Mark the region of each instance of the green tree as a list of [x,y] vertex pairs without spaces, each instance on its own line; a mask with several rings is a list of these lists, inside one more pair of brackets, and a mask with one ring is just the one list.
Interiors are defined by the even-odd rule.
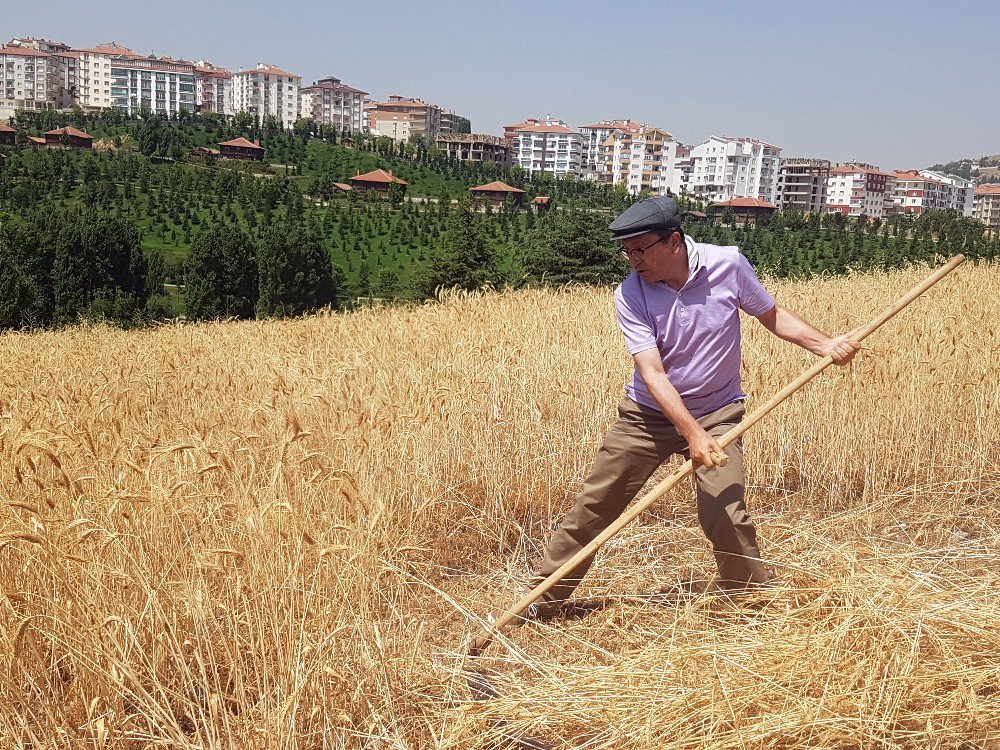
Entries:
[[498,260],[482,224],[482,220],[473,210],[469,202],[463,202],[449,215],[441,246],[432,255],[430,261],[417,276],[415,284],[417,290],[422,296],[429,297],[433,295],[438,287],[457,287],[468,290],[473,290],[498,281]]
[[243,232],[216,228],[203,233],[196,238],[188,258],[185,286],[185,304],[188,316],[193,319],[241,318],[249,319],[254,317],[259,294],[259,283],[256,253],[250,237]]
[[555,283],[574,281],[598,284],[616,283],[622,279],[627,268],[618,256],[607,228],[607,216],[587,211],[576,210],[550,214],[538,222],[528,235],[521,261],[525,272],[538,281],[544,278]]
[[258,315],[280,317],[302,315],[330,306],[336,308],[338,304],[337,291],[332,272],[332,262],[321,238],[308,234],[299,227],[275,226],[265,232],[258,251],[259,295],[257,307]]

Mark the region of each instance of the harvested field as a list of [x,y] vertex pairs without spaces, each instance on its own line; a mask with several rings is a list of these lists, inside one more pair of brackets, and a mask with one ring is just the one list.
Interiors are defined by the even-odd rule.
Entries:
[[[525,627],[493,646],[475,666],[491,672],[498,699],[474,702],[457,665],[480,617],[511,605],[551,529],[578,489],[621,395],[630,364],[613,319],[610,291],[579,288],[451,297],[441,304],[285,321],[173,326],[137,333],[94,327],[0,338],[0,730],[4,748],[488,748],[504,734],[526,733],[559,748],[1000,748],[1000,267],[965,265],[875,334],[850,369],[830,369],[746,436],[750,507],[759,525],[763,552],[782,578],[774,593],[734,603],[697,593],[655,594],[711,574],[713,566],[688,487],[674,492],[605,547],[580,593],[596,606],[568,620]],[[769,284],[779,300],[831,333],[866,322],[928,273],[915,271]],[[744,359],[751,409],[803,371],[813,359],[747,320]]]

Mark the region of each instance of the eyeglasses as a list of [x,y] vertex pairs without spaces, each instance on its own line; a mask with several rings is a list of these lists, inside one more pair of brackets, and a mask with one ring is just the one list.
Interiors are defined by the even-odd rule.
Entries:
[[661,242],[665,239],[661,237],[646,247],[630,249],[624,247],[618,250],[619,255],[629,261],[633,257],[640,258],[645,252]]

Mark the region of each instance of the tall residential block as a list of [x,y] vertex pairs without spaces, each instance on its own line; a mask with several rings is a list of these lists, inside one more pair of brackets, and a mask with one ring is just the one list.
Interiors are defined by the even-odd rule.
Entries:
[[743,197],[759,199],[774,204],[781,148],[753,138],[714,135],[691,149],[693,164],[689,188],[694,195],[702,200],[723,201]]
[[667,131],[647,125],[612,130],[601,146],[600,160],[602,165],[597,172],[598,181],[605,184],[621,185],[634,195],[644,191],[654,195],[665,194],[673,189],[678,144]]
[[827,181],[830,173],[831,162],[823,159],[805,158],[780,158],[774,204],[782,209],[797,209],[804,212],[821,213],[826,203]]
[[974,192],[974,200],[972,217],[980,221],[993,230],[1000,230],[1000,185],[992,184],[984,184],[976,188]]
[[197,112],[213,112],[223,115],[230,115],[234,114],[232,91],[232,74],[227,70],[217,67],[210,62],[203,60],[199,60],[194,65],[195,95],[195,108]]
[[364,106],[367,92],[343,84],[339,78],[329,77],[318,80],[312,86],[300,88],[300,111],[301,117],[309,118],[316,123],[334,128],[339,131],[348,133],[359,132],[365,129],[365,113]]
[[604,143],[613,132],[620,131],[628,133],[637,132],[639,128],[644,127],[642,123],[627,119],[608,119],[582,126],[578,129],[584,137],[581,161],[581,174],[584,178],[593,179],[598,179],[598,175],[604,172],[606,164],[604,160]]
[[259,117],[262,122],[267,116],[275,117],[285,130],[290,130],[299,116],[299,96],[301,77],[272,65],[259,63],[253,68],[232,73],[233,107],[235,113],[244,112]]
[[895,185],[895,181],[892,175],[882,171],[870,164],[859,162],[849,162],[832,168],[827,181],[827,199],[826,212],[839,213],[845,216],[866,216],[870,218],[882,218],[894,210],[893,200]]
[[372,134],[390,137],[396,141],[406,141],[415,135],[432,141],[441,133],[441,108],[418,98],[408,98],[393,94],[386,102],[369,102],[365,104],[369,129]]
[[113,56],[111,66],[111,106],[133,114],[146,111],[168,116],[195,111],[195,69],[193,63],[165,57],[144,56],[132,54]]
[[564,177],[568,175],[580,176],[582,159],[584,135],[568,127],[565,122],[550,116],[543,118],[529,118],[520,123],[505,126],[505,139],[511,144],[513,162],[519,165],[529,174],[540,172],[547,172],[558,177]]
[[37,111],[65,106],[62,97],[63,83],[61,58],[49,53],[26,47],[6,45],[0,48],[0,76],[2,80],[0,91],[0,118],[6,120],[17,110]]

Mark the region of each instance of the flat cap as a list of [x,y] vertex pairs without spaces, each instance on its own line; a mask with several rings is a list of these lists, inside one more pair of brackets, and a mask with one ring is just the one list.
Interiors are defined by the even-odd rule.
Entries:
[[608,227],[613,235],[612,240],[621,240],[652,231],[676,229],[681,228],[681,214],[674,200],[667,196],[655,196],[635,203],[619,215]]

